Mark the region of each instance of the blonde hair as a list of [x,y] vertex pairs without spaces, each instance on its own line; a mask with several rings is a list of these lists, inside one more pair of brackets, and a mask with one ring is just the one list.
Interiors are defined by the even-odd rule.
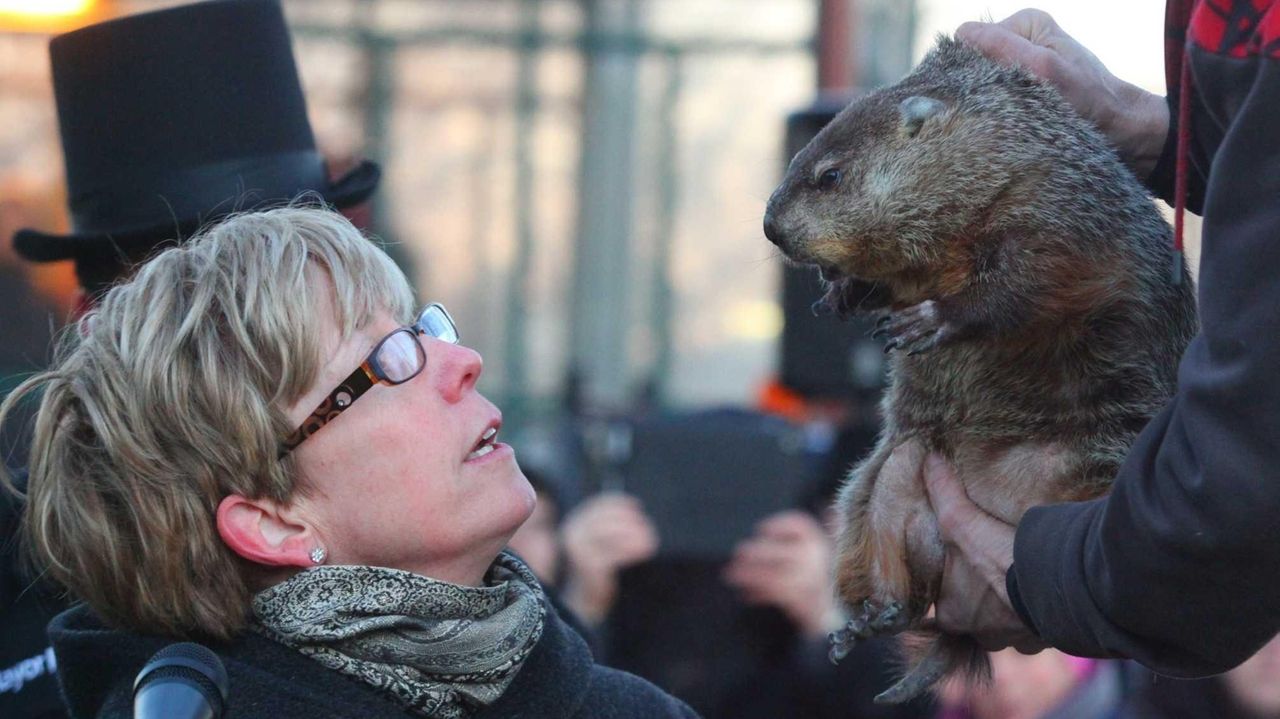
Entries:
[[[319,336],[324,327],[311,309],[330,298],[344,339],[384,310],[403,320],[412,312],[412,294],[404,276],[391,260],[337,212],[293,206],[232,217],[144,264],[132,280],[111,289],[95,309],[62,335],[52,368],[28,379],[0,406],[0,424],[23,397],[43,390],[33,435],[25,521],[26,538],[39,565],[112,624],[149,633],[227,638],[243,627],[251,595],[250,565],[225,546],[216,530],[215,509],[229,493],[287,502],[300,485],[292,459],[279,457],[281,441],[293,430],[283,412],[312,386],[323,364]],[[319,268],[332,285],[313,281]]]

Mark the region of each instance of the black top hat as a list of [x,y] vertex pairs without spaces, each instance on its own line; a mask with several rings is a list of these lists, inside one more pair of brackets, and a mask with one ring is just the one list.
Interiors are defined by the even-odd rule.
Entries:
[[278,0],[216,0],[117,19],[54,37],[50,49],[73,233],[59,236],[24,228],[14,235],[15,249],[29,260],[140,258],[162,241],[189,235],[202,224],[230,212],[291,200],[308,190],[339,208],[361,202],[375,189],[381,170],[367,161],[331,183],[311,132],[283,13]]

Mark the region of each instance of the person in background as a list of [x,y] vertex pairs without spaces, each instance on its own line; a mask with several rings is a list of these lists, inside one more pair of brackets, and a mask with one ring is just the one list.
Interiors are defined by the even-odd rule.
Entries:
[[536,493],[537,505],[529,519],[518,529],[507,546],[527,563],[542,583],[548,598],[568,624],[582,636],[597,656],[604,656],[605,648],[602,636],[608,614],[617,595],[620,572],[629,566],[649,559],[657,550],[657,533],[635,498],[621,493],[596,494],[584,499],[562,519],[563,502],[556,483],[545,473],[526,469],[525,474]]
[[28,538],[40,566],[85,603],[60,614],[49,626],[62,689],[74,718],[128,713],[135,675],[158,649],[183,637],[204,641],[222,657],[232,688],[222,717],[417,716],[449,719],[530,716],[655,719],[696,715],[642,679],[595,665],[583,641],[558,618],[529,567],[502,548],[534,509],[535,497],[509,446],[498,441],[502,413],[476,390],[483,360],[461,344],[450,315],[437,303],[415,311],[408,281],[390,258],[335,211],[290,207],[235,216],[148,261],[131,280],[115,285],[63,340],[52,368],[23,382],[0,410],[0,427],[16,400],[40,392],[25,513]]
[[536,496],[536,505],[530,516],[517,530],[508,543],[508,548],[524,561],[548,590],[558,585],[562,565],[560,540],[561,504],[553,485],[541,471],[521,467]]
[[846,622],[836,599],[832,581],[835,550],[831,498],[847,474],[848,467],[867,449],[875,434],[858,422],[846,422],[839,430],[824,469],[805,507],[776,513],[759,522],[753,535],[739,543],[724,570],[724,579],[748,605],[778,609],[791,623],[794,635],[783,657],[744,680],[736,701],[726,708],[723,716],[744,718],[802,715],[811,719],[923,719],[932,715],[932,701],[927,697],[902,705],[876,705],[872,698],[891,685],[895,651],[892,639],[878,638],[863,644],[836,666],[828,659],[829,633]]
[[1180,680],[1148,675],[1137,683],[1125,719],[1201,719],[1206,716],[1215,719],[1280,719],[1280,638],[1275,638],[1252,657],[1236,668],[1219,676],[1196,680]]
[[991,654],[992,677],[990,682],[965,683],[962,679],[954,679],[943,685],[937,719],[1131,719],[1125,706],[1131,690],[1131,674],[1123,663],[1076,658],[1051,650],[1028,656],[1008,649]]
[[561,533],[565,562],[561,591],[562,600],[585,623],[597,631],[602,627],[617,597],[619,573],[627,567],[649,560],[657,554],[660,541],[657,532],[638,499],[620,492],[603,492],[586,498],[571,510],[564,520]]
[[[65,234],[22,228],[13,237],[14,250],[31,263],[73,261],[81,292],[79,312],[158,248],[189,236],[200,226],[238,209],[288,202],[303,192],[339,208],[355,208],[375,191],[381,172],[376,164],[365,161],[332,180],[314,142],[282,9],[276,0],[229,0],[178,7],[111,20],[53,38],[49,47],[64,163],[71,231]],[[64,605],[55,588],[45,586],[20,564],[13,540],[20,504],[0,505],[0,574],[0,716],[19,718],[65,715],[55,681],[55,660],[43,627]],[[38,321],[61,323],[62,318],[41,317]]]

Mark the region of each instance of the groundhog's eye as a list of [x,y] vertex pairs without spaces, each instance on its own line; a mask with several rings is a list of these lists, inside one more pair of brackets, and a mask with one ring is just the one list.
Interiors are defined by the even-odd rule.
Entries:
[[841,178],[841,171],[837,168],[832,168],[823,172],[818,178],[816,185],[819,190],[826,191],[834,189],[838,185]]

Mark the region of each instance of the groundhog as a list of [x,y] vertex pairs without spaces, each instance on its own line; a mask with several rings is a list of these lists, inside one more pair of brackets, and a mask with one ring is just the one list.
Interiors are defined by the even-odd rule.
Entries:
[[928,452],[941,452],[953,465],[973,502],[1011,525],[1032,505],[1094,498],[1106,492],[1131,441],[1174,392],[1178,360],[1197,327],[1193,287],[1152,198],[1095,128],[1076,114],[1055,89],[1018,69],[999,65],[945,36],[913,72],[898,84],[853,101],[798,154],[768,204],[764,233],[791,261],[818,266],[829,290],[823,301],[839,314],[876,313],[891,356],[882,432],[875,450],[853,469],[837,500],[840,528],[835,585],[853,620],[831,638],[836,661],[862,638],[911,630],[917,642],[905,642],[908,673],[877,700],[904,702],[957,669],[989,672],[986,656],[971,638],[940,635],[925,616],[939,592],[945,550],[923,485],[922,464]]

